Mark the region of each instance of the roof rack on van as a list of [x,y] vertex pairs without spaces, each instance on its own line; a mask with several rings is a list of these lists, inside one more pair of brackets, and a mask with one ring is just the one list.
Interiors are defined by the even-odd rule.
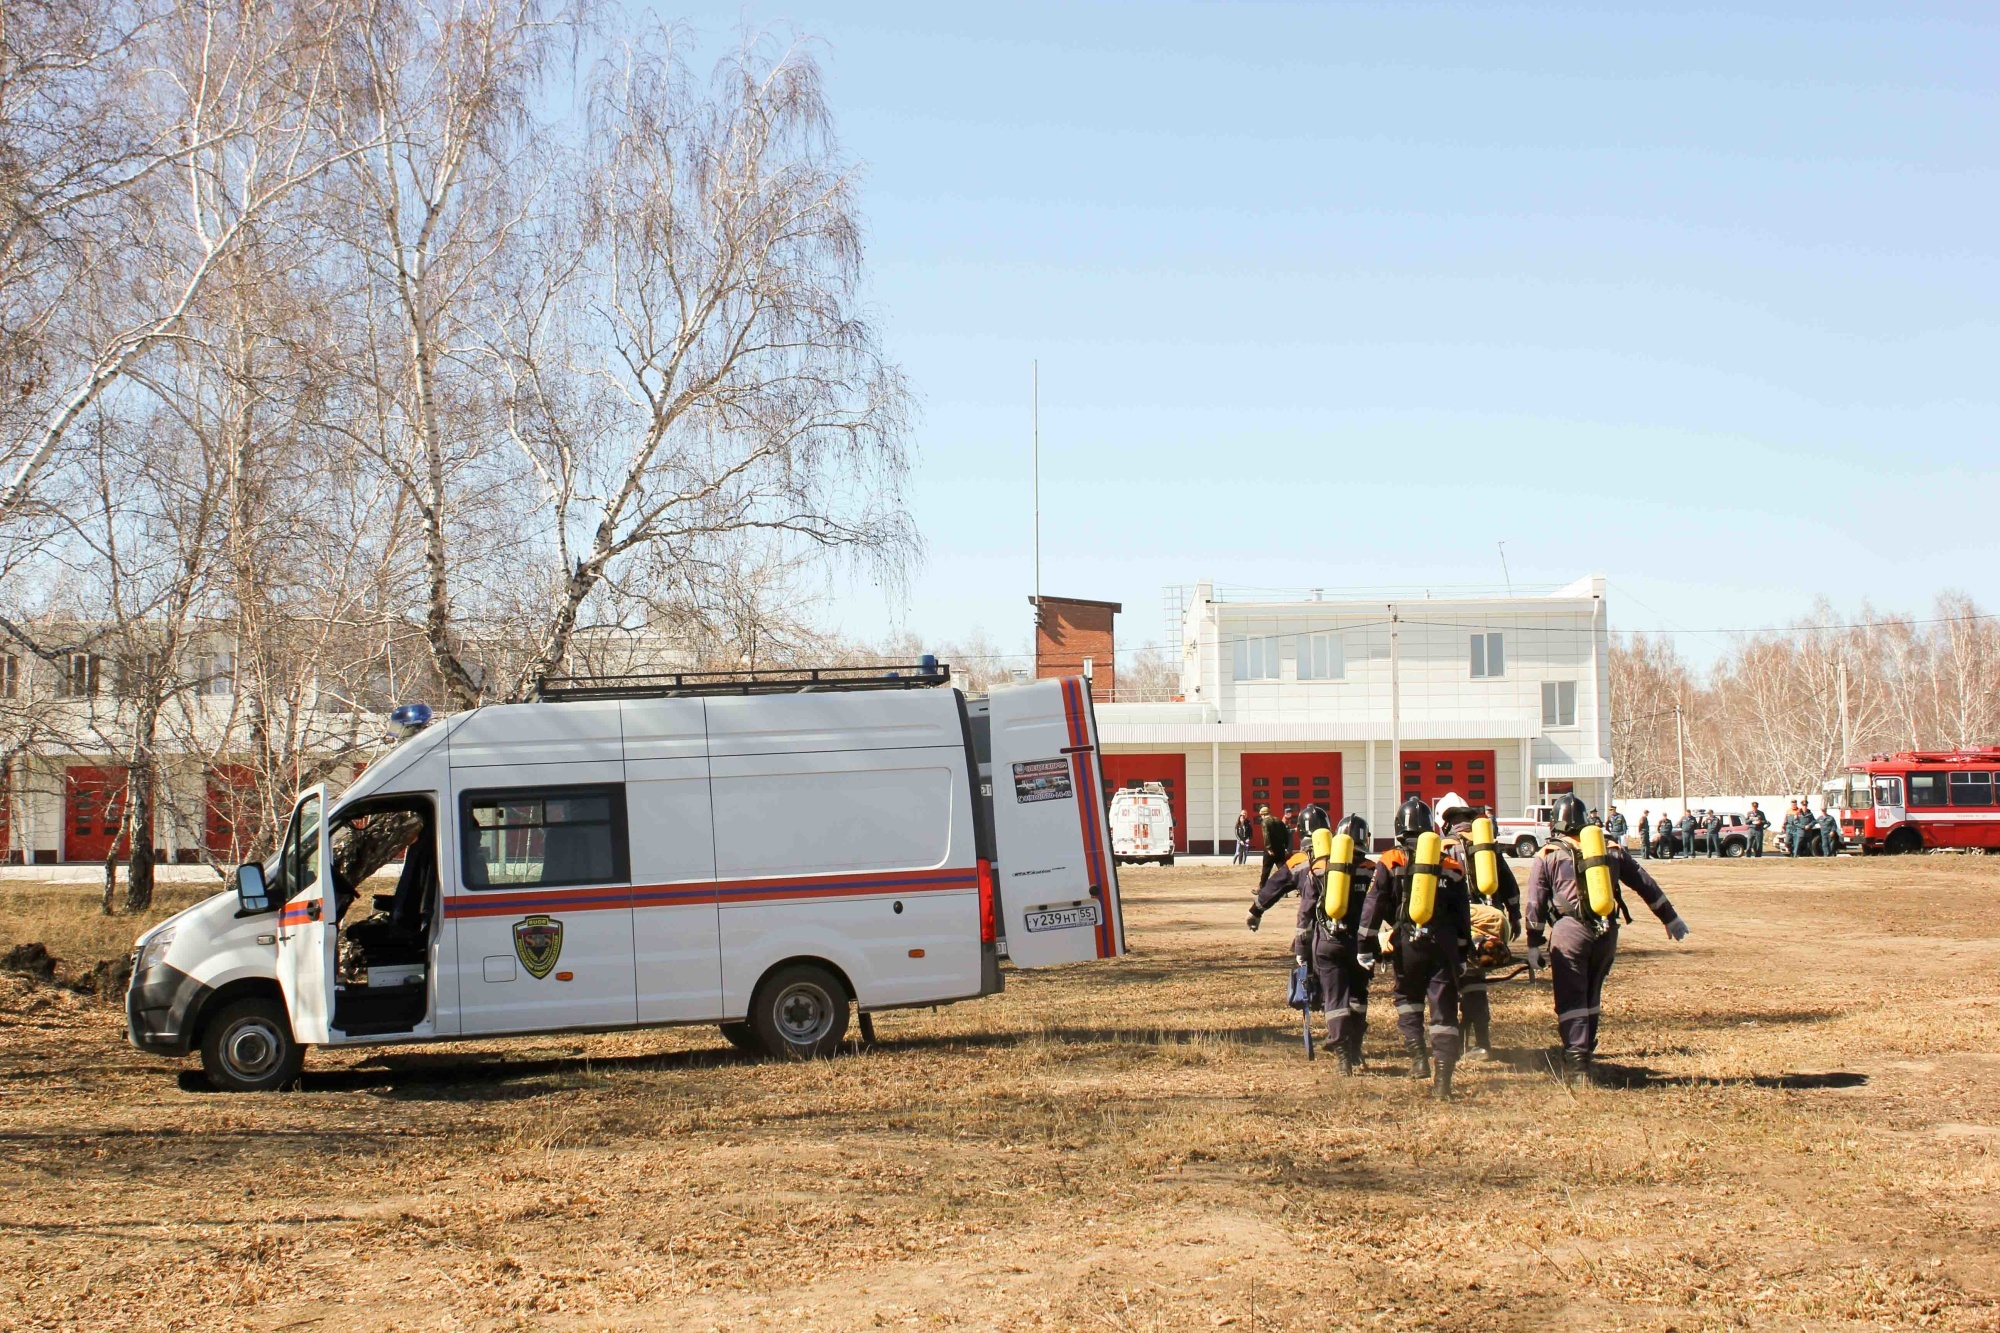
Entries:
[[538,680],[534,697],[544,702],[605,699],[751,695],[931,688],[950,683],[950,667],[928,656],[918,663],[887,666],[833,667],[721,671],[548,676]]

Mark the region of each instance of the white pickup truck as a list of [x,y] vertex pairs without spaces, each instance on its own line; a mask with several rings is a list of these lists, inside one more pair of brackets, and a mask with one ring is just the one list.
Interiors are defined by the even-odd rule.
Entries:
[[1524,817],[1496,820],[1496,840],[1501,847],[1521,859],[1531,858],[1552,835],[1550,820],[1553,807],[1546,805],[1529,806]]

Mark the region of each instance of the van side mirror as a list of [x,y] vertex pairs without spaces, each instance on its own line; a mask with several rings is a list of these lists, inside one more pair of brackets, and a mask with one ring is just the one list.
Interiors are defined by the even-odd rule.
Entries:
[[235,872],[236,888],[239,901],[239,914],[245,915],[266,912],[270,907],[268,890],[260,863],[245,863]]

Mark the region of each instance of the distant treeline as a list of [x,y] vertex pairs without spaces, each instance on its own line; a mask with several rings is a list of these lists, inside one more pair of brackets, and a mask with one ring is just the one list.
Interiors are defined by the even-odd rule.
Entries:
[[1940,594],[1928,616],[1881,613],[1865,607],[1851,620],[1836,616],[1823,600],[1812,615],[1782,630],[1745,635],[1703,679],[1680,658],[1671,640],[1642,634],[1613,638],[1611,666],[1612,744],[1617,793],[1625,799],[1667,795],[1681,790],[1675,709],[1681,708],[1686,728],[1686,779],[1689,791],[1812,791],[1851,760],[1895,750],[1960,748],[2000,743],[2000,618],[1986,614],[1964,593]]

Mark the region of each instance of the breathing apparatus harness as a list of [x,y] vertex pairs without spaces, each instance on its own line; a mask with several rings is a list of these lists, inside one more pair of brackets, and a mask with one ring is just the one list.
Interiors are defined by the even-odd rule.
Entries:
[[1436,861],[1420,862],[1416,860],[1417,848],[1401,844],[1384,852],[1378,863],[1389,872],[1396,893],[1397,905],[1396,927],[1414,941],[1430,935],[1435,915],[1426,922],[1417,922],[1412,915],[1413,883],[1420,876],[1427,875],[1436,878],[1441,888],[1445,872],[1464,872],[1458,859],[1444,852],[1439,839],[1440,850]]
[[1590,870],[1600,867],[1609,868],[1611,856],[1608,850],[1603,857],[1588,857],[1565,835],[1558,834],[1543,846],[1537,856],[1566,858],[1572,865],[1574,907],[1566,908],[1561,905],[1559,895],[1552,889],[1544,898],[1543,913],[1545,922],[1551,926],[1563,916],[1576,921],[1593,941],[1602,934],[1606,926],[1620,916],[1627,925],[1634,919],[1624,897],[1622,887],[1614,873],[1611,880],[1615,905],[1614,916],[1600,917],[1587,906],[1586,875]]

